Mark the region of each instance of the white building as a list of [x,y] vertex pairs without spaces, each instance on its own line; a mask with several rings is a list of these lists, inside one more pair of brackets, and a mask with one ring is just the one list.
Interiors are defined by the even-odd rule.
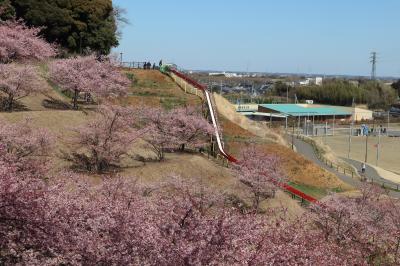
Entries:
[[209,76],[224,76],[228,78],[239,77],[241,77],[241,75],[236,74],[238,73],[232,73],[220,72],[217,72],[213,73],[209,73]]
[[301,86],[313,85],[322,86],[323,82],[323,78],[321,77],[316,77],[314,78],[308,78],[305,80],[300,81],[299,84]]
[[315,85],[320,86],[322,86],[323,82],[323,78],[321,77],[316,77],[315,80]]

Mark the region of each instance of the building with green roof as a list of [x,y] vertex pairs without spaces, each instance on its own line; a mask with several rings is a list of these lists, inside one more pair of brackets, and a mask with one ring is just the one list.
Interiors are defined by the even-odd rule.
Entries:
[[275,114],[278,113],[285,116],[294,117],[309,117],[311,116],[324,118],[328,117],[349,118],[353,115],[352,108],[348,107],[336,106],[321,105],[307,104],[262,104],[258,106],[258,112]]

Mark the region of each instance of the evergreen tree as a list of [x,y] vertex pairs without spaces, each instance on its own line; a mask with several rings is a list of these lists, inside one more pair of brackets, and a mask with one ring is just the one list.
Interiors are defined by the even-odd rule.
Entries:
[[94,51],[103,54],[108,54],[112,47],[118,46],[117,31],[114,9],[111,0],[66,0],[62,1],[54,0],[10,0],[16,11],[17,18],[22,18],[31,26],[44,26],[42,33],[49,42],[56,42],[67,49],[71,53],[84,53],[88,51]]
[[8,20],[14,17],[15,15],[15,10],[11,4],[10,0],[0,0],[0,21]]
[[396,82],[392,84],[392,88],[396,90],[398,94],[399,97],[400,95],[400,80],[397,80]]

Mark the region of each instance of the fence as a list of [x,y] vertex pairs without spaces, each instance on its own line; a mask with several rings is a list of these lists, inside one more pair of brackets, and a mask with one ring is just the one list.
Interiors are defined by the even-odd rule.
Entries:
[[170,76],[174,81],[181,89],[185,91],[185,93],[196,95],[202,99],[204,99],[204,96],[203,91],[202,91],[198,89],[194,86],[189,83],[185,80],[177,75],[173,73],[170,73]]
[[[122,62],[121,65],[121,67],[127,68],[140,69],[145,69],[145,64],[146,66],[147,62]],[[152,69],[152,64],[151,67]],[[157,68],[158,70],[158,67]]]
[[352,168],[344,167],[329,160],[325,158],[323,154],[323,150],[319,147],[313,139],[306,137],[302,135],[297,135],[297,138],[311,145],[317,158],[323,163],[327,166],[339,173],[350,176],[354,179],[355,177],[361,181],[370,183],[378,185],[385,189],[388,189],[394,191],[400,192],[400,184],[395,185],[395,184],[382,181],[369,177],[364,174],[360,174],[356,172]]

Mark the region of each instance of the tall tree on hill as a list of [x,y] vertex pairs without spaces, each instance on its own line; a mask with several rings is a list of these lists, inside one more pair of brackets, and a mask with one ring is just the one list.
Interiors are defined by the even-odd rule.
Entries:
[[49,42],[57,42],[64,47],[70,52],[77,53],[81,53],[88,50],[95,51],[101,54],[108,54],[112,47],[118,46],[116,17],[111,0],[94,0],[90,1],[82,0],[67,0],[63,1],[51,0],[11,0],[16,12],[17,18],[22,18],[26,21],[28,25],[37,26],[43,26],[42,32]]
[[10,0],[0,0],[0,21],[2,21],[12,19],[15,15],[15,10],[11,4]]

